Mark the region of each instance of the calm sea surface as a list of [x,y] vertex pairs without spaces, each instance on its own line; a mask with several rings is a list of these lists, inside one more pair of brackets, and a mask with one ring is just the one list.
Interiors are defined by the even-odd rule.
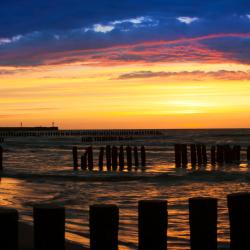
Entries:
[[[250,130],[166,130],[165,135],[160,138],[143,138],[137,141],[123,142],[123,145],[145,145],[147,150],[147,166],[145,171],[140,170],[129,172],[98,172],[97,168],[92,172],[72,172],[72,146],[78,146],[81,153],[88,144],[82,143],[79,137],[45,138],[41,137],[19,138],[7,138],[3,144],[5,150],[4,159],[5,175],[0,184],[0,205],[15,206],[20,212],[22,220],[30,223],[32,219],[32,205],[38,202],[47,202],[65,205],[67,212],[67,238],[88,246],[88,213],[89,205],[97,203],[117,204],[120,209],[120,249],[137,249],[137,202],[142,199],[167,199],[169,204],[169,249],[178,250],[189,250],[188,208],[187,203],[189,197],[200,196],[211,196],[219,199],[219,247],[227,247],[229,239],[228,224],[228,217],[226,205],[226,195],[233,192],[250,191],[250,174],[249,167],[244,150],[242,152],[242,161],[240,165],[226,165],[213,167],[209,165],[194,169],[190,166],[186,169],[175,169],[173,146],[176,142],[187,143],[200,143],[213,144],[217,143],[238,144],[244,147],[250,145]],[[98,158],[99,147],[107,143],[93,143],[95,163]],[[119,146],[121,142],[112,142],[109,144]]]

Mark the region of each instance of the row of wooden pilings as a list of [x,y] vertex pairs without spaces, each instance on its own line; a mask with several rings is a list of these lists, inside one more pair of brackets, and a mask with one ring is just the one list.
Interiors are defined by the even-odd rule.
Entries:
[[[168,209],[166,200],[143,200],[138,202],[138,250],[167,250],[168,236],[167,237],[168,225]],[[217,250],[217,209],[217,198],[198,197],[189,199],[189,210],[190,242],[191,250]],[[38,205],[33,208],[34,236],[34,250],[49,250],[47,249],[61,250],[65,250],[65,208],[60,206],[50,205]],[[89,212],[90,246],[90,250],[118,250],[119,220],[119,208],[115,205],[91,205]],[[250,193],[236,193],[227,196],[227,201],[229,213],[230,231],[230,250],[245,250],[250,249],[249,231],[250,219]],[[5,250],[18,250],[18,212],[14,209],[0,208],[0,236],[1,248]]]
[[[228,145],[212,145],[210,149],[210,162],[212,165],[227,163],[240,163],[241,159],[241,151],[242,149],[240,145],[236,145],[232,146]],[[202,165],[206,165],[208,162],[207,146],[204,144],[191,144],[189,145],[190,151],[190,161],[192,165],[197,165],[195,164]],[[188,145],[186,144],[175,144],[175,163],[177,167],[183,166],[184,168],[189,163],[188,154]],[[247,160],[250,161],[250,146],[248,146],[246,152],[247,150]]]
[[[104,153],[106,156],[106,169],[109,171],[113,170],[113,172],[117,170],[119,165],[119,170],[123,170],[127,164],[127,170],[132,170],[133,164],[134,162],[134,167],[137,168],[141,165],[143,169],[146,165],[146,151],[144,146],[141,146],[140,151],[136,146],[132,148],[131,146],[126,146],[125,150],[126,152],[126,161],[125,156],[124,147],[122,146],[119,147],[107,145],[106,148],[102,147],[100,148],[99,152],[98,165],[99,171],[103,171],[104,167]],[[94,166],[93,153],[93,149],[91,145],[85,149],[84,155],[81,155],[81,159],[80,168],[83,170],[93,170]],[[72,150],[73,156],[73,169],[77,171],[79,167],[78,158],[78,149],[75,145]],[[140,157],[140,162],[139,160]]]

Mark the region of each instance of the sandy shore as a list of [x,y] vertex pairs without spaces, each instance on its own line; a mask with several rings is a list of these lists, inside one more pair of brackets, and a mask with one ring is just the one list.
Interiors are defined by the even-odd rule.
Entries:
[[[28,224],[23,222],[19,222],[19,249],[22,250],[33,250],[33,228],[32,226]],[[87,250],[87,248],[84,248],[84,247],[72,242],[66,241],[66,250]]]

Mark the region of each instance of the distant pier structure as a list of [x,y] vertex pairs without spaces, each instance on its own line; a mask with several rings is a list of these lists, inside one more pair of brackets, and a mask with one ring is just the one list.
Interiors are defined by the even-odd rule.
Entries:
[[110,140],[122,140],[138,138],[145,136],[159,136],[163,134],[162,130],[154,129],[100,129],[92,130],[88,129],[84,130],[62,130],[57,127],[51,126],[53,127],[0,127],[0,138],[15,137],[51,137],[74,136],[78,136],[82,137],[83,142],[101,141]]

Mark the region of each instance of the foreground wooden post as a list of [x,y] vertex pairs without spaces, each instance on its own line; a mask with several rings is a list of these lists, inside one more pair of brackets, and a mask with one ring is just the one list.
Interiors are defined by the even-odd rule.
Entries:
[[0,145],[0,171],[3,170],[3,149]]
[[195,144],[191,144],[190,146],[191,158],[191,163],[194,167],[195,166],[197,161],[196,154],[196,145]]
[[227,196],[228,207],[229,211],[230,231],[230,238],[231,240],[230,245],[230,249],[233,250],[245,250],[250,249],[250,229],[249,231],[250,225],[250,193],[234,193],[236,194],[231,194]]
[[92,171],[94,166],[93,161],[93,149],[90,145],[90,147],[88,147],[88,155],[87,153],[88,157],[88,168],[91,172]]
[[211,146],[211,163],[212,165],[216,165],[216,147],[215,146]]
[[167,205],[167,201],[159,200],[144,200],[139,202],[138,210],[139,216],[138,226],[139,238],[139,250],[167,250],[167,236],[168,218]]
[[73,156],[73,168],[74,170],[78,170],[78,150],[76,146],[74,146],[72,150]]
[[133,150],[134,152],[134,163],[136,168],[140,167],[139,166],[139,165],[138,150],[136,146],[135,146]]
[[190,234],[190,238],[191,250],[217,250],[217,199],[213,198],[207,198],[199,197],[197,198],[193,198],[189,199],[189,214]]
[[111,169],[111,148],[108,144],[106,147],[106,166],[108,171],[112,170]]
[[104,147],[101,147],[100,150],[99,155],[98,166],[100,171],[104,170],[103,169],[103,165],[104,155]]
[[86,170],[87,168],[87,156],[88,152],[87,149],[81,157],[81,168],[82,170]]
[[53,205],[37,205],[33,207],[34,229],[34,246],[35,250],[48,250],[46,249],[65,250],[65,211],[64,207],[57,206]]
[[17,250],[18,248],[18,213],[16,209],[6,208],[0,208],[0,248],[4,250]]
[[180,167],[181,165],[181,145],[179,144],[175,144],[175,161],[176,167]]
[[127,164],[128,170],[131,170],[132,168],[132,150],[130,146],[127,146],[126,148],[127,160]]
[[144,167],[146,166],[146,151],[145,146],[141,146],[141,166]]
[[124,151],[123,146],[120,146],[119,153],[119,165],[121,172],[124,168]]
[[103,249],[112,250],[118,250],[118,237],[119,215],[119,208],[115,205],[91,205],[90,208],[89,220],[90,234],[90,250],[105,250]]
[[112,149],[112,170],[116,171],[117,169],[118,163],[117,159],[118,155],[117,147],[115,146],[113,146]]

